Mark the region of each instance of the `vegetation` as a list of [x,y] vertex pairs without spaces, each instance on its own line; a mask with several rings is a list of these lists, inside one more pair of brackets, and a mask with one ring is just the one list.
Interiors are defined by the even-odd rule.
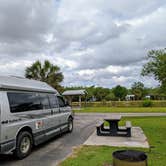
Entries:
[[135,96],[135,99],[138,100],[142,99],[145,95],[146,94],[144,84],[141,82],[134,82],[134,83],[131,88],[132,94],[136,95]]
[[119,85],[117,85],[113,90],[113,92],[115,96],[116,97],[120,100],[124,100],[126,95],[127,95],[128,91],[126,88]]
[[[116,101],[121,100],[121,101],[125,100],[125,96],[128,94],[134,94],[135,96],[135,100],[141,100],[145,98],[145,96],[150,95],[151,97],[151,99],[155,100],[166,99],[166,95],[165,97],[161,92],[159,88],[146,88],[143,83],[139,82],[134,82],[131,89],[128,89],[124,87],[119,85],[111,89],[107,88],[91,86],[89,87],[64,87],[64,91],[67,90],[72,90],[85,89],[88,93],[88,95],[86,97],[87,101],[92,101],[90,102],[97,101]],[[78,101],[78,98],[76,97],[72,99],[74,100],[72,101]],[[83,97],[83,100],[85,100],[85,97]]]
[[[127,120],[131,120],[133,125],[142,127],[147,137],[151,147],[154,147],[150,150],[146,149],[138,149],[147,153],[148,157],[148,165],[151,166],[165,166],[166,160],[166,150],[165,152],[166,146],[166,138],[165,140],[166,134],[166,118],[164,117],[144,117],[140,118],[127,118]],[[124,149],[128,149],[127,148],[123,148],[103,146],[83,146],[76,149],[75,148],[73,155],[71,156],[60,164],[60,166],[84,166],[88,165],[99,166],[103,166],[112,164],[112,155],[113,151]],[[125,118],[122,123],[124,124]]]
[[123,108],[125,107],[121,108],[123,107],[112,107],[114,108],[110,107],[86,107],[88,108],[83,108],[80,110],[74,110],[74,112],[83,113],[88,113],[92,112],[97,113],[145,113],[143,112],[147,113],[154,112],[158,113],[161,112],[166,112],[166,107],[149,107],[151,108],[147,107],[148,108],[144,107],[129,107]]
[[53,87],[59,90],[63,89],[62,88],[60,85],[60,84],[63,80],[63,75],[61,71],[60,73],[60,68],[57,66],[50,63],[49,61],[45,60],[43,64],[39,61],[37,61],[31,65],[32,66],[26,68],[25,77],[31,79],[33,79],[41,81],[46,82],[52,86]]
[[144,65],[143,70],[142,68],[142,73],[140,73],[144,76],[149,76],[153,75],[155,79],[159,81],[161,84],[161,88],[162,92],[166,94],[166,49],[163,49],[159,50],[153,50],[149,51],[148,58],[148,63]]
[[143,101],[143,107],[151,107],[152,105],[152,101],[148,99],[147,99]]
[[107,98],[110,93],[110,89],[106,88],[98,87],[96,87],[93,92],[93,96],[94,95],[96,100],[98,101],[102,101],[102,100]]

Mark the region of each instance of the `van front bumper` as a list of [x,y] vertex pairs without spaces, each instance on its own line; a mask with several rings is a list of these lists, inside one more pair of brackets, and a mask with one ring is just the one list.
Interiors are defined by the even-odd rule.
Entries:
[[13,150],[14,150],[15,146],[15,140],[11,140],[1,143],[0,144],[0,154],[9,153]]

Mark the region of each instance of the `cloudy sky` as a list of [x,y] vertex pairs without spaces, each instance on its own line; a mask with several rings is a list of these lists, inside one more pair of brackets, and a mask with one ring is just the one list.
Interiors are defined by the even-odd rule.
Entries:
[[79,85],[86,86],[95,85],[97,86],[112,87],[118,84],[125,86],[130,87],[133,82],[138,81],[143,81],[148,88],[159,84],[151,78],[144,78],[140,76],[141,67],[146,61],[146,56],[149,49],[166,48],[166,0],[96,0],[7,0],[0,0],[0,75],[11,75],[24,76],[25,68],[30,65],[36,60],[44,61],[46,59],[61,67],[65,77],[63,85],[70,86]]

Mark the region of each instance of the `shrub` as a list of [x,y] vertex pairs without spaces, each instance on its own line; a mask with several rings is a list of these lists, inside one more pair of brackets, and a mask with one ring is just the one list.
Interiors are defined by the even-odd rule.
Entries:
[[151,107],[152,105],[152,101],[150,100],[144,100],[143,103],[143,107]]

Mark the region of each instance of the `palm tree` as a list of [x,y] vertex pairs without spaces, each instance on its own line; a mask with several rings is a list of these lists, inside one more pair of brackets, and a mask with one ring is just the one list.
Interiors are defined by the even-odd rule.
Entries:
[[61,90],[62,86],[61,88],[60,84],[63,80],[64,77],[63,76],[62,72],[60,72],[60,68],[57,66],[52,64],[47,60],[45,60],[43,64],[39,61],[37,61],[31,65],[32,66],[26,68],[25,75],[26,78],[33,79],[41,81],[46,82],[52,86],[53,87],[59,90]]

